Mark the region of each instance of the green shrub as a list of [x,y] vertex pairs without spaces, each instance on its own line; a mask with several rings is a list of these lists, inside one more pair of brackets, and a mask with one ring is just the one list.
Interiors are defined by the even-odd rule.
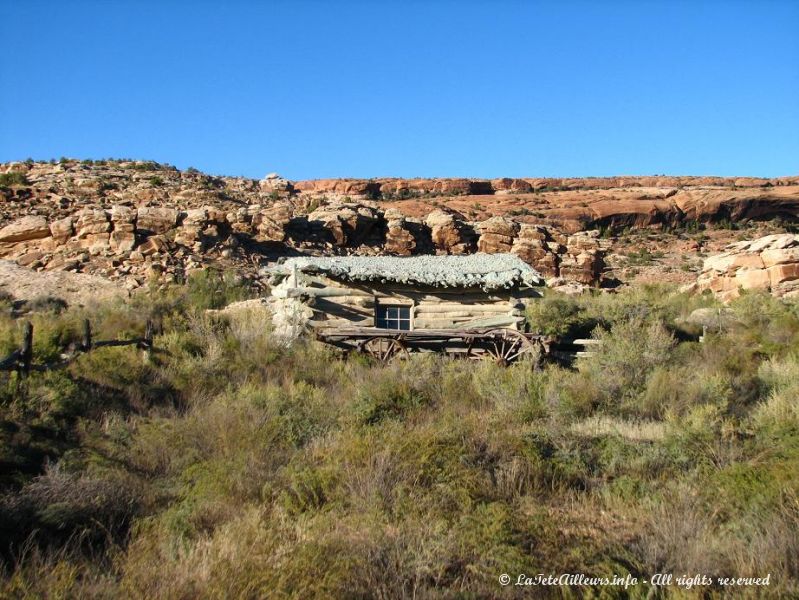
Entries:
[[48,312],[56,314],[59,314],[65,310],[68,305],[63,299],[51,296],[38,296],[26,303],[25,307],[28,311],[39,312]]
[[533,332],[545,335],[560,336],[575,335],[580,331],[590,330],[595,324],[589,319],[585,318],[582,314],[580,303],[573,297],[557,294],[546,294],[543,298],[529,302],[527,309],[527,320]]
[[601,409],[610,413],[618,412],[622,414],[636,411],[636,398],[644,389],[650,372],[656,367],[667,363],[675,343],[674,339],[661,323],[655,321],[647,325],[638,318],[617,323],[609,332],[597,328],[594,336],[602,345],[593,356],[581,360],[578,364],[578,368],[583,378],[591,380],[599,395],[598,399]]
[[189,304],[198,309],[219,309],[230,303],[248,298],[252,295],[249,289],[233,272],[222,272],[211,269],[205,269],[194,274],[189,278],[187,294]]
[[383,376],[378,378],[376,382],[360,391],[354,407],[354,413],[358,421],[364,424],[375,424],[386,419],[400,418],[412,411],[428,403],[429,399],[418,389],[406,381],[398,381],[390,377]]
[[27,177],[24,173],[16,172],[11,172],[9,173],[4,173],[0,174],[0,187],[25,186],[30,184]]

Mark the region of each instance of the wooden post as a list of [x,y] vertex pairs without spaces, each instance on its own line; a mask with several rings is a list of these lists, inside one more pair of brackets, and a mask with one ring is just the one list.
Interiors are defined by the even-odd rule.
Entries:
[[144,345],[143,343],[144,357],[145,361],[149,362],[151,358],[152,351],[153,345],[154,325],[152,321],[148,320],[146,323],[145,332]]
[[23,337],[23,343],[20,352],[20,370],[23,375],[27,375],[30,370],[32,360],[33,346],[33,326],[31,322],[27,322],[24,324]]
[[81,349],[83,352],[87,352],[91,349],[92,343],[92,334],[90,322],[88,319],[85,319],[83,325],[83,332],[81,344]]
[[153,334],[154,327],[152,321],[148,320],[146,323],[145,334],[145,342],[148,348],[152,348]]

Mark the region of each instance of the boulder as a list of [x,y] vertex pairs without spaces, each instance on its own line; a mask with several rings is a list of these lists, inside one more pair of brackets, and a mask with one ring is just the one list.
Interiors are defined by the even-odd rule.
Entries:
[[45,218],[40,216],[25,216],[0,229],[0,242],[5,243],[11,243],[20,242],[44,238],[51,235],[50,228]]
[[519,230],[519,224],[505,217],[497,216],[489,219],[479,224],[477,228],[480,234],[478,242],[478,251],[488,253],[503,253],[510,252],[515,238]]
[[74,235],[73,221],[73,217],[69,216],[64,218],[54,221],[49,226],[51,235],[56,244],[60,245],[66,243],[68,239]]
[[208,210],[204,208],[191,209],[182,214],[181,225],[175,236],[175,243],[185,247],[193,247],[195,243],[201,242],[202,232],[208,223]]
[[271,173],[266,175],[263,179],[259,181],[259,187],[261,191],[269,194],[276,193],[287,193],[292,191],[293,189],[291,182],[276,173]]
[[119,254],[123,254],[132,251],[136,243],[134,231],[122,231],[114,229],[109,236],[109,247],[112,252]]
[[286,229],[293,216],[293,206],[288,202],[277,202],[272,205],[261,210],[254,216],[253,220],[257,233],[256,239],[260,241],[273,242],[283,242],[286,238],[287,233]]
[[539,271],[544,276],[550,278],[557,277],[559,271],[560,257],[550,246],[553,242],[547,229],[543,226],[530,224],[521,224],[518,235],[513,242],[510,252],[516,255]]
[[[136,250],[143,256],[151,256],[155,254],[165,252],[168,248],[167,242],[162,235],[154,235],[147,238]],[[130,259],[134,259],[132,255]]]
[[107,213],[101,209],[93,209],[87,208],[82,210],[78,213],[75,225],[77,239],[86,239],[92,236],[101,236],[105,234],[106,238],[112,227]]
[[87,249],[91,255],[97,255],[102,253],[109,248],[109,233],[112,226],[109,220],[109,215],[103,209],[95,209],[87,208],[79,211],[75,224],[76,236],[80,243],[80,247]]
[[475,232],[464,222],[462,214],[452,211],[447,211],[440,209],[436,209],[426,216],[425,223],[430,229],[433,244],[438,252],[449,254],[466,254],[475,250]]
[[377,226],[381,220],[382,216],[375,208],[362,204],[342,203],[334,203],[316,209],[306,217],[313,237],[321,239],[338,246],[357,247],[367,243],[379,244],[382,240],[382,235]]
[[119,205],[114,205],[110,212],[110,218],[113,228],[109,236],[109,247],[112,252],[119,254],[123,254],[132,251],[135,246],[136,241],[135,236],[135,228],[136,212],[131,207]]
[[114,231],[131,232],[135,232],[136,211],[131,207],[120,205],[114,205],[110,212],[110,218]]
[[384,214],[387,223],[386,236],[384,248],[387,253],[402,256],[408,256],[413,254],[417,246],[415,237],[409,228],[405,217],[398,211],[391,209]]
[[178,215],[178,210],[167,207],[141,207],[137,209],[136,227],[137,231],[143,235],[163,234],[172,229],[176,226]]
[[603,262],[598,252],[584,251],[576,255],[568,254],[561,257],[559,272],[560,277],[587,285],[595,284],[598,281],[603,269]]
[[766,270],[769,278],[769,283],[772,288],[776,288],[778,285],[788,281],[793,281],[799,279],[799,262],[788,264],[778,264],[771,267]]

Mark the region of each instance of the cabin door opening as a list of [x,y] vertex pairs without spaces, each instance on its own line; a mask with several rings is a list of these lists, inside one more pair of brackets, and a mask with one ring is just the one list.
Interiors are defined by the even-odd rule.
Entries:
[[411,330],[411,307],[406,305],[377,305],[375,308],[375,327],[382,329],[387,329],[408,331]]

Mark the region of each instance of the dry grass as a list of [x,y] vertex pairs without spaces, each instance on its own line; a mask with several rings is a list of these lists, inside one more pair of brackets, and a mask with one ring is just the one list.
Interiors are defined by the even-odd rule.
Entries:
[[589,438],[596,438],[604,436],[618,436],[630,441],[645,441],[649,442],[662,441],[665,436],[668,425],[664,422],[650,421],[633,421],[605,416],[597,415],[572,423],[569,428],[571,432],[577,435]]

